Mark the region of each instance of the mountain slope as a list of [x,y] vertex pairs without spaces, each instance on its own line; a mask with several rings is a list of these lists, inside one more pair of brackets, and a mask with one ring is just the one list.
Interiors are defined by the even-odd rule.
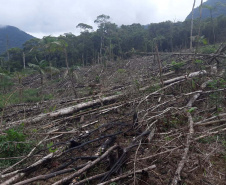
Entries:
[[[209,0],[203,3],[202,15],[202,19],[210,18],[210,11],[208,8],[204,8],[205,6],[209,6],[208,7],[213,9],[212,12],[213,17],[217,17],[223,15],[225,15],[226,17],[226,0]],[[199,18],[200,14],[199,11],[199,7],[198,7],[194,9],[194,19],[195,19]],[[192,15],[192,11],[187,17],[186,20],[191,19]]]
[[6,51],[7,45],[7,41],[8,39],[8,44],[9,48],[18,47],[20,47],[21,49],[22,46],[26,41],[31,39],[34,38],[34,37],[19,29],[15,27],[11,26],[1,26],[0,29],[0,54],[1,54]]

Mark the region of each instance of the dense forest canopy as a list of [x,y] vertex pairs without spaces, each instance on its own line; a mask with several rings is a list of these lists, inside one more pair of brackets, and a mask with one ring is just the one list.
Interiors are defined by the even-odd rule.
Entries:
[[[153,23],[147,26],[139,24],[125,25],[119,26],[114,23],[110,22],[110,17],[106,15],[99,15],[94,21],[98,26],[97,30],[93,31],[91,26],[84,23],[83,22],[74,27],[81,30],[80,35],[76,36],[71,33],[66,33],[58,37],[48,36],[41,39],[33,38],[24,43],[22,48],[11,48],[1,56],[1,68],[13,71],[22,69],[30,63],[37,64],[43,60],[50,63],[54,67],[66,67],[65,59],[69,66],[87,65],[99,63],[103,63],[108,60],[115,60],[118,58],[125,58],[136,52],[153,52],[156,44],[158,45],[160,51],[177,51],[181,49],[189,48],[191,20],[187,20],[183,22],[173,22],[169,21],[158,23]],[[226,40],[226,17],[222,15],[212,20],[209,18],[200,22],[199,19],[194,20],[194,26],[193,35],[198,35],[199,24],[201,27],[201,35],[208,43],[213,44],[216,42],[222,42]],[[214,29],[214,36],[213,33],[213,27]]]

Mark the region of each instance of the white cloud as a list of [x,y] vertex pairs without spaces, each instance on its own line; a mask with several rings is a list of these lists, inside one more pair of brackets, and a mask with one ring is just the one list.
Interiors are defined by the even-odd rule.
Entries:
[[[0,0],[0,23],[4,25],[10,25],[15,26],[35,36],[40,37],[47,35],[57,35],[70,32],[77,34],[80,32],[76,29],[76,25],[82,22],[90,25],[95,26],[94,21],[98,15],[105,14],[110,16],[112,21],[118,25],[135,23],[148,24],[154,22],[159,22],[169,20],[183,21],[190,12],[192,8],[193,0],[163,0],[159,1],[155,0]],[[196,2],[197,6],[201,0]]]

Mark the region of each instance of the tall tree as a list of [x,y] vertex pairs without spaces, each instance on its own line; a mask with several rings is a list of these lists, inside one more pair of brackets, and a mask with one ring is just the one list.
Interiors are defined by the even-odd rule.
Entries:
[[192,14],[191,25],[190,38],[190,50],[192,50],[193,46],[192,48],[193,34],[193,29],[194,15],[194,9],[196,2],[196,0],[194,0],[193,6],[192,9]]
[[88,31],[93,29],[93,27],[89,25],[83,23],[79,23],[76,27],[76,28],[80,28],[81,30],[81,32],[88,32]]
[[85,65],[85,61],[84,57],[85,53],[85,42],[87,38],[88,37],[86,37],[90,29],[91,30],[94,28],[91,26],[83,23],[79,23],[76,27],[76,28],[80,28],[81,32],[81,35],[79,36],[85,36],[81,39],[83,40],[82,43],[82,51],[83,49],[82,57],[82,61],[84,67]]
[[199,19],[199,26],[198,37],[200,37],[201,27],[202,11],[203,5],[203,0],[201,0],[201,3],[199,9],[200,14]]
[[95,23],[99,24],[98,25],[99,30],[101,35],[99,36],[101,37],[100,42],[100,61],[102,64],[103,52],[104,42],[105,36],[105,32],[106,24],[109,23],[110,16],[102,14],[102,15],[97,16],[96,20],[93,22]]
[[211,19],[212,28],[213,38],[213,42],[215,46],[216,37],[215,34],[215,29],[213,17],[213,10],[214,12],[217,8],[218,3],[217,5],[216,3],[214,6],[204,5],[203,8],[205,8],[209,10]]

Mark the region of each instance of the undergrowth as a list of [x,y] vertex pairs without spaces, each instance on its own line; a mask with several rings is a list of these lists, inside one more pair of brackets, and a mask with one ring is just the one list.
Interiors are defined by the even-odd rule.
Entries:
[[20,160],[20,158],[15,158],[17,157],[26,155],[31,149],[33,145],[33,141],[27,141],[27,136],[23,131],[23,125],[22,125],[17,128],[13,128],[6,131],[5,131],[3,135],[0,135],[0,166],[3,168],[7,167],[11,165],[12,165]]
[[17,91],[5,94],[1,93],[0,94],[0,108],[3,108],[5,106],[14,104],[23,103],[34,103],[38,102],[42,100],[48,100],[53,99],[53,95],[51,94],[40,96],[39,94],[39,90],[37,89],[27,89],[23,91],[22,96],[19,91],[18,93]]

